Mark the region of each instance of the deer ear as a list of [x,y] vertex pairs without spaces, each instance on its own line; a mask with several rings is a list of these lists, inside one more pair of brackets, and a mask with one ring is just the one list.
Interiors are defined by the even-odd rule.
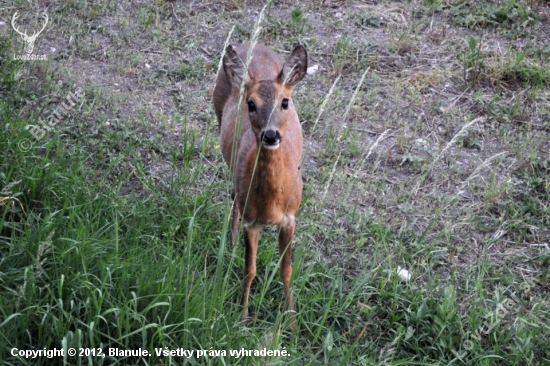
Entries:
[[229,80],[233,86],[240,88],[242,81],[245,76],[245,66],[243,62],[236,52],[234,46],[230,45],[225,49],[225,54],[223,58],[223,65],[224,71]]
[[279,79],[283,80],[289,85],[293,86],[299,82],[306,75],[307,69],[307,51],[303,45],[297,45],[294,49],[291,54],[287,60],[284,64],[279,74]]

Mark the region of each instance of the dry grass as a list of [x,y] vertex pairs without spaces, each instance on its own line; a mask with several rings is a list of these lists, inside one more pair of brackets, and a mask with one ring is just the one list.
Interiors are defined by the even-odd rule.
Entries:
[[[345,294],[338,299],[346,326],[341,326],[337,316],[330,317],[331,332],[337,329],[346,346],[366,339],[369,332],[384,339],[370,353],[377,361],[390,360],[396,347],[404,353],[428,349],[426,345],[404,346],[407,328],[391,328],[392,339],[385,337],[386,324],[378,306],[392,269],[403,266],[414,273],[411,294],[418,305],[432,293],[413,292],[425,288],[435,291],[452,284],[457,293],[446,293],[437,299],[457,306],[457,314],[466,315],[471,304],[481,313],[487,299],[501,286],[514,286],[526,280],[539,285],[531,287],[530,298],[548,305],[548,247],[550,240],[550,89],[548,69],[550,32],[547,4],[519,1],[482,2],[487,7],[465,6],[444,0],[403,2],[325,1],[319,5],[281,1],[268,6],[259,41],[284,54],[297,42],[307,44],[311,65],[318,65],[319,72],[309,76],[295,91],[294,98],[305,131],[304,202],[298,218],[296,245],[305,249],[304,273],[316,263],[342,269],[342,291],[354,288],[372,274],[380,284],[378,296],[361,298],[361,305],[345,303]],[[113,169],[112,185],[122,180],[123,191],[129,196],[155,197],[157,191],[170,191],[176,174],[189,179],[182,201],[206,195],[211,202],[224,202],[231,191],[217,141],[218,129],[210,100],[220,55],[228,41],[236,43],[248,40],[264,3],[236,1],[124,3],[53,2],[48,9],[54,19],[36,47],[49,55],[48,64],[24,66],[22,76],[42,96],[39,81],[46,77],[51,88],[38,105],[58,102],[54,97],[77,85],[85,90],[88,102],[78,116],[59,127],[58,133],[70,141],[85,141],[94,170]],[[304,9],[303,24],[293,27],[289,13],[292,7]],[[488,21],[503,7],[512,15],[501,21]],[[533,302],[526,301],[524,312],[544,315]],[[323,309],[303,315],[313,324]],[[28,107],[19,117],[32,118],[38,112]],[[404,306],[402,299],[385,301],[383,306]],[[14,7],[2,8],[0,19],[8,19]],[[330,279],[311,281],[323,290]],[[332,360],[329,351],[315,359]]]

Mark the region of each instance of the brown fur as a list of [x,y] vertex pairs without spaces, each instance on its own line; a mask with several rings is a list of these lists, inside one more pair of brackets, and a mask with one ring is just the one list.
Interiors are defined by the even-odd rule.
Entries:
[[[292,88],[305,74],[307,67],[307,54],[302,46],[296,47],[286,63],[273,51],[263,45],[256,45],[248,70],[244,70],[249,44],[244,44],[235,49],[227,49],[224,58],[224,67],[217,76],[217,82],[214,92],[214,106],[220,129],[222,154],[233,174],[233,193],[235,200],[233,207],[232,234],[233,244],[237,239],[239,215],[243,212],[244,228],[245,256],[243,306],[243,319],[248,315],[248,297],[252,281],[256,273],[256,257],[259,234],[263,225],[277,225],[279,229],[279,249],[281,256],[280,273],[284,287],[289,311],[293,311],[293,302],[290,287],[291,269],[291,243],[295,228],[294,216],[301,203],[302,183],[300,167],[302,151],[302,130],[291,98]],[[271,150],[262,145],[262,132],[268,130],[276,131],[281,136],[277,149]],[[236,135],[237,125],[237,109],[240,82],[243,77],[247,78],[241,107],[242,121],[240,137]],[[251,100],[257,109],[249,113],[248,104]],[[284,109],[281,101],[288,98],[288,108]],[[288,82],[283,84],[281,79],[286,77]]]

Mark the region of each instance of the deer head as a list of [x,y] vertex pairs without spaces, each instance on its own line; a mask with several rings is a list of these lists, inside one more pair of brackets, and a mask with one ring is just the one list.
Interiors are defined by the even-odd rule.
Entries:
[[19,16],[18,12],[15,12],[12,18],[11,24],[14,30],[21,35],[26,43],[27,43],[26,50],[27,55],[31,54],[34,48],[34,44],[38,36],[45,28],[48,22],[48,17],[46,13],[42,13],[42,19],[43,17],[45,21],[43,27],[39,31],[34,33],[32,36],[28,36],[26,32],[22,32],[17,29],[15,22],[19,17]]

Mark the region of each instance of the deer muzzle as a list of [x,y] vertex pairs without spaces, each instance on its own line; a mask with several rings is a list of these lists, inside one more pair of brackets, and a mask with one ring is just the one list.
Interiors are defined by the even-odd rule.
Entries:
[[281,136],[279,132],[280,131],[269,129],[264,131],[263,131],[261,135],[261,141],[264,148],[268,150],[276,150],[279,146],[281,140]]

